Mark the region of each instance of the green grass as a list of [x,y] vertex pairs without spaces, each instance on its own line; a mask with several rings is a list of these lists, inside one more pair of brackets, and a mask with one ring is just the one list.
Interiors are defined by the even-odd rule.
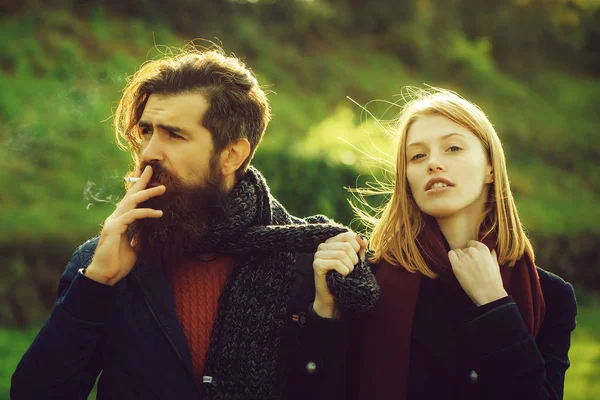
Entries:
[[[274,117],[261,148],[306,155],[327,154],[333,164],[347,163],[364,173],[360,154],[337,137],[371,151],[371,140],[390,157],[395,149],[370,117],[366,120],[361,108],[345,98],[349,96],[362,105],[376,99],[394,102],[404,86],[428,84],[452,88],[480,105],[492,119],[506,147],[510,175],[522,220],[532,234],[573,235],[582,232],[599,232],[600,170],[595,160],[600,144],[597,127],[600,123],[597,95],[600,81],[563,72],[538,72],[534,80],[523,80],[500,71],[492,62],[486,42],[458,38],[448,50],[448,62],[462,65],[453,76],[429,75],[420,68],[410,68],[400,58],[360,42],[327,43],[327,52],[284,45],[251,19],[241,19],[233,32],[221,37],[226,50],[243,58],[251,53],[248,63],[268,90]],[[180,46],[186,41],[166,25],[151,25],[140,20],[110,17],[99,9],[89,17],[77,17],[66,11],[51,11],[0,18],[0,60],[5,66],[0,72],[0,185],[15,188],[0,195],[0,243],[26,247],[31,240],[43,241],[57,236],[74,246],[95,234],[122,192],[118,177],[124,173],[130,157],[116,149],[110,123],[111,108],[118,99],[126,77],[148,58],[156,57],[161,48],[149,52],[155,36],[157,44]],[[368,108],[379,118],[386,104],[370,103]],[[293,197],[280,199],[294,214]],[[393,107],[382,117],[390,119],[397,115],[398,107]],[[310,213],[324,213],[316,201]],[[342,187],[337,187],[334,196],[347,196]],[[357,57],[357,47],[369,57]],[[254,50],[252,42],[262,44]]]
[[[595,400],[600,398],[600,307],[580,309],[577,317],[578,325],[572,336],[572,344],[570,352],[571,366],[567,373],[565,387],[565,400]],[[37,328],[24,331],[9,329],[0,329],[0,357],[3,361],[0,365],[0,400],[9,400],[10,378],[22,355],[31,343],[38,332]],[[95,398],[95,394],[91,393],[90,399]]]
[[565,396],[565,400],[585,400],[600,399],[600,308],[584,308],[579,310],[577,320],[577,327],[573,333],[572,338],[572,346],[569,354],[571,361],[571,366],[566,375]]
[[32,342],[40,329],[37,328],[24,331],[20,331],[11,329],[0,329],[0,360],[3,360],[0,364],[0,400],[9,399],[10,379],[20,359]]

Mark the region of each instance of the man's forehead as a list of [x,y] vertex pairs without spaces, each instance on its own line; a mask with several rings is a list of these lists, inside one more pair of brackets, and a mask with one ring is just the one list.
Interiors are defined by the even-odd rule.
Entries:
[[197,123],[201,120],[209,105],[204,96],[198,93],[189,93],[187,94],[169,95],[151,94],[147,101],[142,114],[142,121],[155,124],[159,123],[188,122],[193,122]]

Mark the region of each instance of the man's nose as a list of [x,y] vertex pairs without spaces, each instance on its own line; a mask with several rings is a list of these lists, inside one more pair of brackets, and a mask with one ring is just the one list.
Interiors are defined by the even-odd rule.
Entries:
[[142,143],[141,152],[142,161],[146,163],[152,163],[156,162],[163,161],[163,156],[162,147],[158,135],[152,134],[149,138]]

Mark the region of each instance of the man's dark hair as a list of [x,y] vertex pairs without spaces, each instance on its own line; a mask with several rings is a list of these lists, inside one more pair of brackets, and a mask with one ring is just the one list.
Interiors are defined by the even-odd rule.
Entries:
[[225,55],[221,49],[213,50],[199,50],[193,48],[181,50],[179,54],[147,62],[129,80],[115,113],[114,123],[117,143],[121,148],[127,148],[120,139],[123,138],[131,146],[135,163],[139,166],[141,137],[137,127],[150,94],[171,95],[198,93],[204,96],[210,104],[200,124],[212,133],[215,156],[229,144],[244,137],[250,142],[250,154],[238,170],[236,174],[238,178],[245,172],[263,136],[271,116],[267,98],[252,72],[236,57]]

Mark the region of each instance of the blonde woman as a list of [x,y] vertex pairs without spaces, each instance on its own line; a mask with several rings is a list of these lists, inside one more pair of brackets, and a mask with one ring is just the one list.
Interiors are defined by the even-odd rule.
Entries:
[[576,304],[572,286],[557,276],[536,267],[533,248],[523,230],[510,188],[502,145],[491,123],[481,109],[450,91],[433,89],[419,92],[403,109],[397,124],[398,140],[394,191],[378,216],[370,238],[372,253],[370,261],[381,289],[381,296],[375,310],[355,325],[356,347],[349,380],[351,397],[365,400],[400,399],[562,399],[565,373],[569,365],[568,351],[571,333],[575,327]]

